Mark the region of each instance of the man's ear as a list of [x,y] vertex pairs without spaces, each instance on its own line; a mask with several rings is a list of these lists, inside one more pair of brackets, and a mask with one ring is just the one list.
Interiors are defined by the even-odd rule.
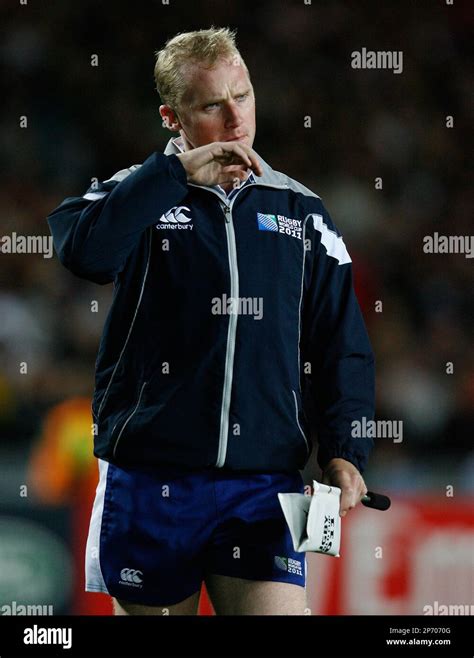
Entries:
[[163,121],[162,123],[163,127],[165,127],[174,132],[178,132],[181,128],[181,125],[177,116],[177,115],[171,107],[167,105],[160,105],[159,109],[160,115]]

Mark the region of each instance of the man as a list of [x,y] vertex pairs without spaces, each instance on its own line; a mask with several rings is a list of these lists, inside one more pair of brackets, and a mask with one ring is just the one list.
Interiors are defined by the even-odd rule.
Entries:
[[211,29],[177,35],[157,55],[155,78],[163,102],[159,111],[167,127],[181,136],[169,141],[164,154],[154,153],[142,164],[121,171],[80,197],[66,199],[48,218],[59,258],[75,275],[103,284],[114,281],[114,298],[104,329],[96,365],[96,385],[92,407],[96,431],[94,453],[99,459],[100,480],[93,511],[86,555],[87,591],[106,591],[114,597],[116,614],[196,614],[201,584],[204,580],[217,614],[304,614],[305,605],[305,555],[295,552],[276,494],[304,491],[300,472],[309,458],[309,399],[319,440],[318,458],[326,482],[342,487],[341,516],[354,507],[367,490],[361,475],[371,448],[371,440],[351,437],[351,422],[373,416],[373,355],[352,285],[351,263],[345,244],[317,195],[287,176],[274,170],[252,149],[255,133],[255,97],[249,75],[229,29]]

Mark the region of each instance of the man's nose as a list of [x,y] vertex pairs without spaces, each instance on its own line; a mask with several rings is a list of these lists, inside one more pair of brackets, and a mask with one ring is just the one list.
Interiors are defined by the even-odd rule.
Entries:
[[242,119],[240,109],[237,103],[234,102],[226,104],[226,113],[225,120],[227,125],[233,125],[237,126],[242,123]]

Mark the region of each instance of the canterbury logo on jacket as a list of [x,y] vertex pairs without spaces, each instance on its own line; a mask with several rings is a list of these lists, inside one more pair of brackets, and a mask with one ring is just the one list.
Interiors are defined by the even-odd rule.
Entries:
[[79,197],[68,198],[47,217],[60,262],[77,276],[102,284],[114,282],[114,294],[99,348],[92,410],[96,429],[94,455],[121,466],[151,466],[168,462],[190,468],[218,467],[264,472],[303,469],[311,451],[309,418],[313,416],[319,442],[318,461],[322,467],[334,456],[349,460],[363,472],[373,440],[351,437],[353,421],[374,418],[374,358],[352,283],[351,260],[341,236],[317,195],[261,160],[264,176],[253,176],[228,196],[221,188],[189,184],[178,156],[179,140],[170,140],[164,154],[155,152],[144,163],[121,171]]

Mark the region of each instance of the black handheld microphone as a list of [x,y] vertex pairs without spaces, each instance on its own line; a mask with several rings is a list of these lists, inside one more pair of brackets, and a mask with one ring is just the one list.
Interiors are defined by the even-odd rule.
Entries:
[[391,505],[391,501],[389,497],[384,495],[369,491],[363,496],[361,500],[362,504],[367,507],[384,511],[389,509]]

